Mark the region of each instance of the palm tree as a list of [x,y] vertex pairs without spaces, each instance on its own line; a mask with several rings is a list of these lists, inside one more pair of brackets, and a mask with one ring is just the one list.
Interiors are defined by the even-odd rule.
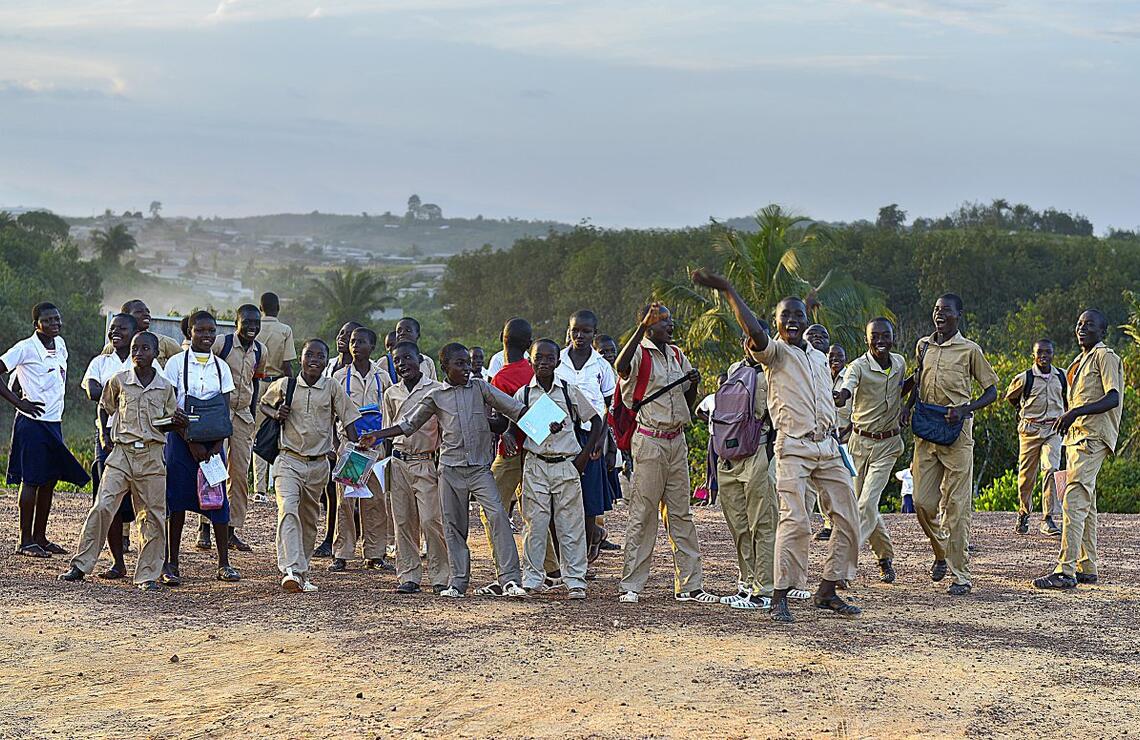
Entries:
[[[883,292],[836,271],[828,271],[817,284],[804,275],[804,265],[813,246],[832,239],[827,227],[802,216],[790,214],[774,203],[756,213],[757,232],[744,233],[721,228],[714,238],[714,249],[725,257],[725,274],[738,289],[745,300],[760,317],[770,320],[779,301],[786,296],[798,296],[806,299],[813,320],[826,326],[833,339],[851,350],[862,346],[865,321],[880,315],[889,316]],[[699,291],[686,283],[672,285],[661,291],[663,297],[677,312],[685,345],[691,352],[717,362],[740,356],[740,331],[730,310],[719,294]]]
[[326,328],[336,328],[350,320],[365,321],[375,312],[381,311],[394,299],[386,294],[387,286],[386,280],[377,273],[367,270],[356,270],[336,269],[313,281],[312,289],[316,297],[323,305],[326,318]]
[[91,238],[94,247],[101,261],[108,265],[118,265],[121,256],[127,252],[134,250],[137,246],[137,240],[129,232],[124,224],[116,224],[108,229],[94,231]]
[[9,226],[13,226],[17,225],[16,219],[7,211],[0,211],[0,230],[1,230]]

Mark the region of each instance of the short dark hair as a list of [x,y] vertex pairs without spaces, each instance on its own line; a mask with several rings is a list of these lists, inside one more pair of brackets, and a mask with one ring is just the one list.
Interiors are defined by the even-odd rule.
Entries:
[[605,342],[612,342],[616,347],[617,342],[611,335],[605,334],[595,336],[594,345],[596,347]]
[[456,354],[461,353],[469,356],[469,351],[467,347],[462,344],[456,342],[452,342],[445,345],[439,352],[439,362],[443,365],[449,364],[451,357]]
[[895,331],[895,327],[893,323],[889,318],[883,316],[879,316],[874,318],[867,322],[867,327],[869,327],[873,324],[880,323],[884,323],[888,325],[891,329],[892,333]]
[[422,356],[422,354],[417,343],[410,341],[403,341],[396,344],[393,348],[393,353],[397,352],[403,349],[414,351],[417,355]]
[[206,310],[198,310],[189,316],[187,323],[187,332],[199,321],[207,319],[216,324],[217,324],[217,321],[213,314]]
[[592,323],[596,331],[598,324],[598,319],[596,315],[593,311],[586,309],[580,309],[573,314],[570,318],[570,324],[577,320],[578,321]]
[[548,344],[554,347],[556,353],[561,351],[561,346],[555,340],[545,337],[533,341],[530,348],[532,356],[533,357],[535,348],[539,345],[544,344]]
[[146,306],[145,302],[141,299],[132,299],[123,303],[120,309],[121,313],[128,313],[132,312],[133,308],[137,306]]
[[151,345],[152,349],[157,353],[159,350],[159,340],[156,334],[149,331],[143,331],[137,333],[133,339],[141,339]]
[[477,345],[469,348],[469,351],[473,353],[477,350],[484,353],[485,355],[485,351],[483,347]]
[[261,311],[257,306],[247,303],[237,307],[236,315],[240,316],[244,314],[248,314],[257,313],[260,317]]
[[799,304],[804,306],[806,312],[807,305],[804,299],[797,296],[787,296],[778,301],[777,306],[781,304],[790,302]]
[[180,320],[180,329],[185,339],[190,339],[190,333],[189,316],[183,316]]
[[503,330],[504,344],[515,349],[527,350],[531,346],[533,339],[533,330],[530,322],[525,319],[518,317],[513,317],[504,324]]
[[37,322],[43,312],[51,310],[59,310],[55,304],[48,302],[40,302],[33,306],[32,313],[33,322]]
[[262,310],[266,313],[274,316],[278,314],[280,310],[280,300],[278,295],[273,292],[266,292],[261,295],[259,302]]
[[1101,324],[1101,328],[1107,332],[1108,328],[1108,320],[1106,315],[1098,309],[1094,308],[1087,308],[1082,311],[1082,313],[1091,313],[1098,317]]
[[406,316],[397,321],[397,326],[403,322],[408,322],[414,329],[418,336],[421,332],[421,327],[420,322],[416,319],[410,316]]
[[302,346],[302,350],[306,346],[310,344],[318,344],[324,347],[327,356],[330,352],[329,345],[323,340],[319,338],[314,337],[306,340]]
[[944,300],[950,303],[954,306],[956,311],[960,314],[964,312],[964,303],[962,299],[959,295],[952,293],[946,293],[940,296],[939,296],[937,300]]
[[1050,347],[1055,349],[1055,344],[1052,339],[1046,338],[1039,338],[1034,342],[1034,346],[1041,344],[1050,346]]
[[392,340],[394,340],[396,336],[396,331],[394,330],[390,330],[385,336],[385,341]]
[[125,319],[131,327],[132,334],[138,333],[139,329],[138,322],[133,315],[125,312],[121,312],[111,316],[111,321],[118,319]]
[[360,333],[364,336],[369,338],[370,343],[375,347],[378,339],[376,332],[369,328],[361,326],[353,330],[353,334]]

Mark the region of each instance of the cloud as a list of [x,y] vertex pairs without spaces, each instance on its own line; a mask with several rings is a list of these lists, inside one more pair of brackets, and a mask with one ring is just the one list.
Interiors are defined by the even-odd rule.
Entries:
[[0,86],[6,93],[30,96],[89,96],[122,97],[128,93],[127,78],[117,64],[98,58],[32,51],[0,46]]
[[307,16],[310,19],[318,19],[322,17],[323,13],[322,9],[319,5],[318,7],[314,8],[312,12]]

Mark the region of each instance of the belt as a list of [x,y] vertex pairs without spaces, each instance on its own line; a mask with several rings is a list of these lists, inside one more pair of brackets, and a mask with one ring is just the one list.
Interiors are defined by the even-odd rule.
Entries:
[[534,453],[534,457],[548,463],[555,464],[565,462],[573,459],[573,456],[547,456]]
[[1025,419],[1026,422],[1030,423],[1051,426],[1058,420],[1055,418],[1051,419]]
[[785,435],[791,438],[805,440],[817,443],[822,442],[829,438],[835,436],[830,432],[814,432],[806,435]]
[[643,426],[637,426],[637,433],[652,438],[671,440],[677,438],[682,434],[682,430],[664,431],[651,429]]
[[122,447],[129,450],[141,450],[156,446],[160,446],[164,444],[164,442],[150,441],[140,442],[142,441],[136,441],[129,444],[123,444]]
[[303,455],[287,449],[282,449],[281,452],[302,460],[309,462],[314,462],[320,460],[326,459],[326,455],[315,455],[311,456],[307,455]]
[[901,428],[897,428],[891,431],[885,432],[867,432],[858,428],[852,427],[855,433],[862,437],[877,441],[889,439],[901,434]]
[[405,462],[419,461],[434,460],[436,453],[434,452],[418,453],[410,453],[402,451],[398,449],[393,449],[392,453],[392,457]]

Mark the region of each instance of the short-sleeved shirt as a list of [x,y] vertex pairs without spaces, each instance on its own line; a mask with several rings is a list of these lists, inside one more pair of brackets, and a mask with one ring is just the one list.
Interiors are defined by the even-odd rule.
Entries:
[[[329,378],[320,377],[311,387],[302,376],[298,375],[288,416],[281,426],[280,449],[305,457],[325,455],[334,450],[334,443],[329,431],[334,425],[343,428],[359,419],[361,414],[341,385]],[[272,383],[262,400],[264,404],[275,407],[284,402],[289,378],[280,378]]]
[[826,355],[808,344],[803,348],[790,345],[781,339],[770,340],[762,352],[749,347],[750,355],[765,368],[768,384],[768,406],[774,426],[779,433],[794,438],[810,438],[821,441],[836,429],[838,419],[832,394],[833,386]]
[[[352,402],[358,409],[370,405],[380,406],[384,389],[389,386],[385,385],[386,376],[377,363],[373,361],[370,365],[370,370],[362,376],[353,363],[336,371],[331,379],[344,390]],[[346,436],[342,427],[339,431],[341,437]]]
[[[1019,419],[1023,422],[1051,422],[1063,415],[1065,408],[1064,390],[1058,370],[1052,367],[1048,373],[1042,373],[1035,365],[1028,370],[1033,376],[1033,384],[1028,397],[1021,400],[1019,408]],[[1024,371],[1014,377],[1006,392],[1006,399],[1020,399],[1023,393],[1026,377]]]
[[[401,380],[384,391],[382,411],[386,423],[392,423],[409,414],[429,392],[444,385],[422,374],[414,389],[409,390],[406,384]],[[419,429],[409,436],[400,436],[393,439],[394,447],[410,454],[420,454],[438,451],[440,447],[440,435],[438,419],[433,415]]]
[[49,351],[34,333],[31,337],[19,341],[0,357],[0,361],[20,384],[24,399],[43,403],[43,414],[38,419],[47,422],[58,422],[62,419],[66,381],[68,352],[63,338],[57,336],[54,341],[55,349]]
[[[543,395],[547,395],[567,416],[561,432],[552,433],[540,444],[536,443],[529,437],[524,437],[523,446],[528,452],[548,456],[577,456],[582,448],[576,437],[573,420],[576,416],[582,422],[587,415],[591,417],[596,413],[590,400],[576,387],[555,376],[549,393],[544,390],[536,378],[515,393],[515,400],[526,404],[528,408],[534,405]],[[573,412],[567,404],[567,398],[573,407]]]
[[[488,380],[490,381],[506,363],[506,355],[505,350],[499,350],[488,361],[485,369]],[[524,359],[529,360],[529,352],[524,352]]]
[[[116,352],[111,354],[100,354],[93,358],[89,364],[81,381],[82,386],[87,386],[88,380],[94,380],[101,388],[105,389],[107,382],[113,377],[118,374],[132,369],[133,365],[130,356],[121,360]],[[95,426],[97,431],[101,431],[98,415],[96,415]],[[113,422],[113,412],[107,421]]]
[[[667,345],[664,353],[646,336],[642,341],[638,350],[633,353],[629,378],[622,382],[622,401],[628,407],[632,409],[638,376],[646,350],[652,364],[644,397],[648,397],[660,389],[681,378],[693,369],[688,359],[676,345]],[[637,423],[648,428],[661,431],[673,431],[691,423],[691,415],[685,392],[691,386],[691,382],[679,384],[666,393],[649,403],[642,405],[637,414]]]
[[284,375],[284,363],[298,359],[292,330],[290,326],[279,321],[277,317],[263,316],[260,332],[258,338],[264,345],[266,349],[265,364],[265,375],[270,378],[276,378]]
[[[182,344],[163,334],[154,332],[159,344],[159,350],[156,358],[159,368],[164,367],[169,358],[180,352],[183,348]],[[109,341],[104,347],[101,354],[106,355],[115,353],[112,345]]]
[[[999,380],[979,345],[957,333],[941,344],[936,344],[931,337],[922,337],[916,345],[916,357],[922,357],[919,381],[919,400],[928,403],[946,406],[959,406],[970,402],[972,397],[972,380],[976,381],[983,390],[996,385]],[[923,356],[923,347],[927,348]]]
[[716,403],[715,400],[715,393],[706,395],[697,405],[696,410],[705,412],[710,418],[715,410]]
[[1085,439],[1100,440],[1115,452],[1122,414],[1124,388],[1123,367],[1121,358],[1103,343],[1099,343],[1088,352],[1084,352],[1071,362],[1066,374],[1068,380],[1070,409],[1099,401],[1112,390],[1116,390],[1121,398],[1116,407],[1104,413],[1079,416],[1068,430],[1064,443],[1069,446]]
[[[231,393],[236,389],[229,366],[211,353],[198,353],[191,350],[186,350],[172,357],[163,369],[163,375],[176,390],[179,407],[184,407],[185,398],[187,394],[204,401],[223,393]],[[188,374],[184,381],[183,374],[188,368]]]
[[[236,388],[230,398],[230,407],[233,414],[249,424],[255,420],[252,410],[254,402],[254,379],[264,374],[266,349],[258,340],[254,339],[247,351],[235,334],[232,346],[224,361],[228,365]],[[220,337],[213,343],[212,351],[220,357],[225,343],[225,337]],[[258,361],[259,354],[261,359],[260,365]]]
[[889,367],[885,368],[868,352],[857,358],[846,367],[841,388],[851,392],[849,404],[851,422],[856,429],[871,433],[883,433],[897,430],[900,424],[899,420],[902,408],[902,388],[905,382],[906,362],[902,354],[890,353]]
[[[580,369],[576,369],[570,357],[570,347],[561,350],[559,366],[555,369],[555,375],[562,380],[577,387],[590,402],[596,413],[604,417],[607,409],[605,399],[613,395],[616,388],[616,375],[612,367],[596,350],[592,349],[589,358]],[[589,430],[590,426],[588,419],[583,419],[583,428]]]
[[[394,369],[394,360],[391,355],[385,354],[380,360],[376,361],[387,378],[384,388],[385,389],[400,380]],[[438,375],[435,363],[433,359],[427,355],[421,353],[421,358],[420,369],[422,374],[432,380],[438,380]]]
[[485,407],[490,406],[515,421],[523,411],[522,404],[484,381],[471,378],[466,385],[459,386],[443,384],[428,391],[418,405],[409,411],[405,411],[398,424],[407,437],[423,426],[434,416],[438,418],[441,437],[441,464],[452,466],[489,466],[492,460],[492,437]]
[[128,446],[138,443],[162,444],[166,437],[154,424],[155,420],[172,417],[177,408],[177,396],[174,388],[161,372],[155,372],[155,376],[148,385],[142,386],[133,367],[114,375],[104,384],[99,404],[111,419],[111,438],[117,446]]
[[[851,425],[852,407],[850,399],[841,407],[837,407],[838,428],[841,430]],[[847,370],[845,367],[833,380],[833,391],[839,391],[843,386]]]

